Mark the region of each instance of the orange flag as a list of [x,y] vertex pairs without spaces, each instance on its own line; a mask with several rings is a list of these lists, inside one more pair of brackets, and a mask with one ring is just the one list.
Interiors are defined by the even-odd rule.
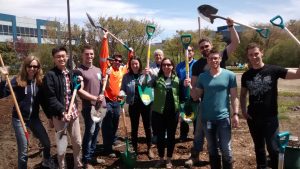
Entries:
[[103,38],[102,40],[100,54],[99,56],[100,68],[102,72],[102,77],[105,77],[106,73],[106,69],[107,69],[109,63],[107,59],[108,59],[109,55],[108,41],[107,38]]

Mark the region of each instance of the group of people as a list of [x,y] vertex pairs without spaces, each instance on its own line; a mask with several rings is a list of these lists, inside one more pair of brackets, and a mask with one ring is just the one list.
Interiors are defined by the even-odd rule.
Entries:
[[[55,66],[44,77],[39,59],[33,55],[25,58],[20,71],[11,81],[25,124],[40,141],[43,147],[43,166],[51,168],[57,168],[50,154],[50,143],[48,135],[39,117],[39,110],[41,105],[49,121],[49,126],[55,128],[55,138],[57,149],[58,168],[66,168],[65,157],[68,141],[65,129],[71,138],[74,161],[74,168],[91,168],[93,163],[106,163],[95,155],[98,134],[101,128],[105,155],[112,158],[116,157],[113,146],[117,139],[120,111],[120,98],[124,98],[129,107],[129,114],[131,125],[131,138],[134,151],[138,154],[138,137],[139,119],[141,115],[146,137],[147,153],[150,160],[155,157],[152,148],[153,140],[157,147],[159,159],[155,167],[173,168],[172,161],[173,152],[175,147],[175,136],[178,123],[180,120],[180,140],[184,141],[188,138],[189,125],[179,117],[180,105],[192,97],[197,107],[197,115],[194,121],[194,139],[190,157],[184,164],[191,167],[200,161],[199,154],[203,149],[204,137],[207,141],[210,165],[212,169],[233,169],[233,159],[231,145],[231,127],[238,127],[239,121],[239,105],[236,76],[233,72],[225,69],[225,62],[239,45],[239,37],[233,25],[233,20],[228,18],[227,23],[231,38],[231,43],[222,51],[216,50],[210,40],[205,38],[200,40],[198,46],[202,56],[197,62],[194,58],[194,47],[188,46],[188,53],[191,79],[186,76],[185,62],[181,62],[176,66],[171,58],[165,57],[162,50],[158,49],[154,51],[155,61],[143,70],[140,58],[136,56],[131,57],[126,66],[122,65],[122,55],[113,55],[111,66],[106,71],[108,78],[103,77],[101,70],[93,65],[94,51],[92,47],[88,45],[84,46],[81,52],[82,61],[76,70],[67,70],[68,55],[65,47],[57,47],[52,50],[52,58]],[[300,69],[287,69],[263,63],[263,50],[257,43],[250,43],[246,50],[249,68],[242,76],[241,84],[240,101],[242,115],[246,118],[254,144],[257,168],[262,169],[267,168],[266,145],[271,161],[271,169],[278,169],[278,149],[276,142],[276,135],[279,129],[277,103],[277,78],[290,79],[300,79]],[[28,143],[19,118],[14,106],[12,113],[12,124],[16,134],[18,149],[18,168],[27,168],[27,156]],[[78,90],[78,94],[82,101],[82,115],[85,127],[83,138],[81,136],[79,121],[79,112],[77,104],[71,104],[71,100],[74,89]],[[140,85],[152,88],[154,96],[153,102],[146,106],[142,100],[139,89]],[[103,119],[96,123],[91,116],[92,107],[98,104],[103,105],[107,110]],[[1,83],[1,97],[9,96],[10,92],[4,79]],[[0,68],[2,75],[7,75],[9,71],[5,68]],[[74,85],[74,75],[81,88]],[[103,82],[107,82],[106,88],[101,93]],[[186,91],[189,87],[191,91],[189,97]],[[247,96],[249,92],[249,100],[247,109]],[[165,148],[167,148],[167,155],[165,161]],[[103,41],[108,37],[106,32]]]

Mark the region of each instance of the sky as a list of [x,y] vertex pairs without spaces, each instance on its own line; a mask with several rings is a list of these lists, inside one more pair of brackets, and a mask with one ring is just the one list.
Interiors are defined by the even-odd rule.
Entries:
[[[94,18],[101,16],[107,17],[111,16],[113,17],[117,16],[126,18],[143,19],[147,19],[155,22],[159,24],[163,31],[155,40],[160,41],[171,37],[176,34],[176,30],[198,30],[198,15],[197,7],[204,4],[210,5],[218,9],[217,15],[231,18],[235,21],[245,24],[270,23],[269,20],[278,15],[279,15],[286,21],[293,19],[300,20],[300,0],[263,0],[259,1],[251,0],[170,0],[87,0],[70,0],[71,23],[83,26],[88,22],[86,15],[86,11]],[[15,15],[21,17],[35,18],[49,20],[57,19],[58,20],[67,23],[67,0],[0,0],[0,13]],[[216,27],[225,25],[227,23],[224,20],[218,19],[212,24],[201,18],[200,21],[201,28],[208,28],[216,30]]]

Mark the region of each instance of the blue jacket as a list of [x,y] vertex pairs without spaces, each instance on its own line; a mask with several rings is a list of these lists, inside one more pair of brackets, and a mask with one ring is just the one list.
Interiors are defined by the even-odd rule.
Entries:
[[[16,77],[15,77],[11,80],[11,84],[15,94],[21,113],[24,120],[29,120],[32,118],[39,118],[39,114],[41,99],[41,95],[40,86],[37,86],[35,82],[33,81],[27,81],[27,86],[25,87],[21,87],[17,85]],[[3,84],[6,84],[4,80],[2,83],[1,81],[1,98],[9,96],[11,94],[8,86],[5,87]],[[16,118],[18,119],[17,111],[14,105],[12,112],[12,117]]]
[[[133,74],[129,72],[127,73],[123,76],[122,83],[120,91],[120,95],[121,94],[125,93],[127,95],[126,99],[126,103],[130,105],[132,105],[134,103],[135,89],[136,81]],[[143,74],[139,74],[139,76],[137,80],[140,86],[141,82],[140,82],[141,80],[141,75]]]

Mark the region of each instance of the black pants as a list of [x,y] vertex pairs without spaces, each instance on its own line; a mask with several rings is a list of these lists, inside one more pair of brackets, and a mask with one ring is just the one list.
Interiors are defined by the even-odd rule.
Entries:
[[267,167],[267,161],[265,149],[266,144],[267,148],[271,161],[271,165],[272,169],[277,169],[278,167],[278,154],[279,152],[276,137],[277,133],[278,135],[279,125],[278,118],[276,117],[271,117],[267,118],[253,118],[252,120],[248,119],[247,121],[252,138],[254,143],[256,156],[257,167],[258,169],[262,168]]
[[144,129],[146,135],[146,139],[148,147],[151,146],[151,137],[150,116],[151,118],[150,109],[151,105],[145,106],[142,101],[138,101],[132,105],[129,106],[129,112],[131,124],[131,133],[132,143],[133,147],[137,148],[138,136],[138,131],[140,115],[142,116],[142,118]]
[[[175,135],[178,122],[178,112],[170,111],[164,111],[163,114],[153,111],[152,113],[152,117],[154,122],[157,127],[157,145],[159,156],[160,158],[164,157],[166,144],[167,144],[167,157],[172,157],[175,145]],[[167,130],[167,140],[165,143],[165,133]]]

